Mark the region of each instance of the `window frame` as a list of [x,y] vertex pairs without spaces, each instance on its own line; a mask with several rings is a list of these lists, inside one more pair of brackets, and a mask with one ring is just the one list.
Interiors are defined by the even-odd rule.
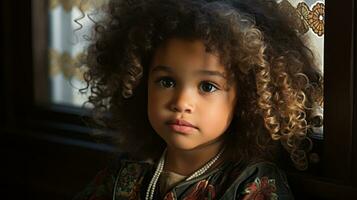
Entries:
[[[4,57],[0,62],[3,67],[1,80],[3,80],[3,90],[5,94],[2,100],[6,106],[2,107],[3,112],[4,124],[1,128],[4,132],[8,132],[22,134],[35,134],[34,137],[42,137],[46,138],[50,135],[58,136],[70,140],[76,141],[80,147],[83,143],[80,141],[92,142],[91,148],[95,148],[103,149],[102,145],[96,144],[97,139],[93,138],[92,129],[86,124],[85,120],[91,120],[89,111],[73,106],[69,106],[44,103],[40,105],[35,102],[40,101],[49,101],[49,92],[47,87],[49,84],[48,75],[48,38],[47,34],[48,26],[48,1],[38,0],[21,2],[19,5],[17,1],[1,1],[1,20],[4,31],[1,40],[1,49],[4,49]],[[113,150],[112,145],[108,145],[107,148]],[[36,88],[42,88],[37,91]]]

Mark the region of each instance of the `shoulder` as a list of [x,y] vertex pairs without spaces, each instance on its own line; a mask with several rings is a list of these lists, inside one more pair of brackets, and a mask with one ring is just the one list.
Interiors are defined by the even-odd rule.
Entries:
[[113,194],[114,194],[116,199],[137,199],[141,194],[141,190],[142,186],[146,184],[144,179],[147,174],[151,172],[153,165],[153,161],[146,161],[133,159],[129,157],[120,160],[120,167],[115,176],[114,184],[113,188],[114,188]]
[[280,176],[280,175],[284,178],[285,176],[283,171],[275,164],[271,162],[262,161],[264,162],[260,162],[249,165],[242,171],[242,175],[255,175],[253,174],[260,175],[269,175]]
[[106,167],[99,171],[90,183],[86,186],[84,190],[79,193],[74,199],[76,200],[97,199],[109,199],[113,194],[113,189],[117,181],[122,181],[117,179],[122,179],[135,176],[136,177],[140,172],[147,164],[146,162],[142,162],[136,161],[132,159],[126,154],[121,154],[112,159],[111,161]]
[[277,166],[273,163],[269,162],[258,162],[260,163],[255,163],[248,166],[243,169],[239,170],[240,171],[239,175],[235,176],[235,180],[231,186],[227,191],[223,199],[241,199],[245,200],[252,199],[260,199],[264,200],[279,199],[294,199],[292,194],[284,172]]

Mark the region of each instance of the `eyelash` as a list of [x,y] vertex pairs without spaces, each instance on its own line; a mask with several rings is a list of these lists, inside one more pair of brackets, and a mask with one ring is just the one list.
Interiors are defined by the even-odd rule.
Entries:
[[[171,77],[167,77],[167,76],[165,77],[160,77],[156,79],[155,83],[157,83],[161,86],[166,88],[170,88],[171,87],[167,87],[163,85],[162,81],[164,81],[171,80],[169,81],[174,82],[174,81]],[[204,80],[206,81],[202,81],[200,85],[200,90],[202,86],[202,83],[205,83],[214,88],[214,91],[207,91],[209,92],[202,90],[204,92],[211,93],[216,91],[219,90],[219,87],[215,84],[210,81]],[[174,84],[175,86],[175,83]]]

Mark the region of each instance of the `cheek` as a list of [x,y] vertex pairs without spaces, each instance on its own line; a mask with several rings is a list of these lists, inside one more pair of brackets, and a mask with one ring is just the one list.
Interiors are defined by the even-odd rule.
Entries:
[[154,126],[154,124],[162,118],[162,108],[165,102],[162,102],[166,99],[161,97],[163,96],[161,95],[160,94],[160,93],[154,90],[149,87],[148,92],[148,114],[149,119],[150,123]]
[[214,104],[206,105],[201,108],[204,115],[201,115],[202,123],[207,125],[204,126],[207,131],[214,130],[219,132],[223,132],[229,125],[233,117],[234,104],[231,100],[227,100],[227,98],[223,98],[219,101],[218,101]]
[[155,94],[152,92],[152,88],[151,90],[149,85],[148,94],[148,101],[147,99],[148,104],[147,106],[148,110],[148,114],[150,121],[151,121],[154,116],[153,115],[155,112],[157,106],[156,102],[157,103]]
[[215,124],[219,125],[223,124],[230,119],[230,110],[227,105],[221,104],[220,105],[212,106],[211,107],[206,109],[205,114],[203,117],[207,118],[210,122],[210,124],[214,125]]

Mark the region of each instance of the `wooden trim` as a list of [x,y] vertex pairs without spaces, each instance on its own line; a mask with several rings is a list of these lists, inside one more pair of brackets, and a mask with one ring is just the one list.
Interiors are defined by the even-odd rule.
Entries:
[[48,1],[40,0],[32,0],[32,22],[33,59],[34,81],[35,103],[40,103],[45,104],[49,103],[50,99],[49,77],[48,56]]
[[324,149],[324,154],[322,159],[323,173],[324,177],[339,180],[346,184],[352,183],[351,177],[352,167],[351,169],[352,147],[352,123],[353,85],[353,75],[352,56],[351,52],[352,46],[352,26],[353,0],[347,0],[342,2],[336,1],[327,1],[326,6],[325,47],[325,62],[324,74],[325,78],[324,87],[325,96],[324,129],[325,134]]
[[[356,33],[357,35],[356,27],[355,23],[357,22],[356,11],[356,3],[357,2],[353,1],[353,23],[352,21],[353,29],[353,48],[352,52],[353,58],[354,82],[354,89],[353,114],[353,132],[352,130],[353,136],[353,151],[351,159],[352,159],[352,178],[353,180],[357,180],[357,158],[356,160],[357,154],[357,104],[357,100],[356,102],[357,96],[357,62],[356,64],[357,56],[357,48]],[[357,188],[357,183],[356,181],[352,181],[352,185]]]
[[5,121],[1,125],[8,126],[16,126],[25,120],[27,113],[33,102],[33,91],[32,84],[33,82],[31,36],[31,12],[29,8],[31,8],[31,1],[25,1],[19,6],[17,1],[1,1],[3,12],[1,12],[3,26],[1,28],[4,38],[1,38],[3,42],[1,45],[3,46],[5,54],[1,63],[4,70],[4,94],[2,97],[5,103],[3,115],[5,115]]
[[287,173],[289,183],[296,199],[315,199],[313,200],[322,199],[357,199],[357,188],[351,186],[333,182],[333,180],[325,179],[320,177],[308,176],[303,175],[295,173]]

